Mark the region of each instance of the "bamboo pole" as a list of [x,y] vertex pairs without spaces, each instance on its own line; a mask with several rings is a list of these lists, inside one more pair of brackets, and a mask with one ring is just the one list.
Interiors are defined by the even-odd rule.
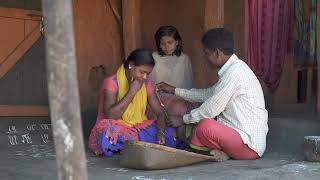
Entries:
[[56,154],[58,176],[60,180],[87,180],[87,173],[86,160],[84,150],[83,138],[80,112],[79,93],[76,66],[75,49],[73,23],[73,15],[72,0],[42,0],[43,13],[44,17],[46,48],[47,73],[49,97],[50,112],[53,130]]

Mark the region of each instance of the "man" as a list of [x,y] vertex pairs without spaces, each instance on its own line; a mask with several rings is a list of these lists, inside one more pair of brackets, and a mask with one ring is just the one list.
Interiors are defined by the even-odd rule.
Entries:
[[266,147],[266,137],[268,130],[268,113],[265,108],[264,97],[261,86],[256,76],[246,63],[239,59],[233,52],[234,44],[232,33],[223,28],[216,28],[210,30],[203,35],[202,42],[206,59],[214,66],[219,68],[218,75],[219,77],[218,82],[211,87],[206,89],[191,89],[191,90],[176,88],[165,83],[159,83],[157,86],[158,90],[176,95],[190,102],[202,102],[201,106],[192,110],[187,114],[182,117],[171,117],[169,123],[174,127],[181,127],[185,124],[197,124],[193,132],[190,146],[195,149],[202,150],[208,150],[212,153],[219,153],[223,152],[228,156],[234,159],[256,159],[262,156]]

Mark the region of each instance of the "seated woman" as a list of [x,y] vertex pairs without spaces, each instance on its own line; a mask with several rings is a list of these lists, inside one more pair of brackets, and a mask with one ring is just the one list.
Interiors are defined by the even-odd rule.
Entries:
[[[157,51],[152,54],[156,62],[156,64],[151,74],[150,73],[150,78],[154,83],[158,83],[165,82],[173,86],[181,88],[188,89],[192,88],[193,74],[191,64],[190,57],[183,52],[182,39],[178,31],[175,27],[171,26],[161,26],[156,32],[154,36],[157,49]],[[166,108],[166,109],[170,115],[183,115],[186,110],[186,105],[184,101],[176,96],[174,96],[167,94],[161,93],[161,100]]]
[[[176,147],[175,134],[175,128],[165,128],[165,116],[162,111],[160,104],[156,96],[153,83],[148,78],[149,74],[152,72],[155,62],[150,51],[143,49],[137,49],[131,53],[122,66],[117,70],[116,75],[114,75],[105,79],[99,94],[98,116],[95,125],[91,131],[89,139],[89,148],[97,155],[112,156],[114,153],[122,150],[126,141],[142,141],[163,144],[172,147]],[[156,120],[148,120],[146,116],[146,109],[148,103],[156,116]]]

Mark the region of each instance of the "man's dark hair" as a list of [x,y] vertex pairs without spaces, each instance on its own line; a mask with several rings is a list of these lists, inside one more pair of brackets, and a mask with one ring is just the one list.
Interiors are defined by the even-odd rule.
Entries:
[[224,28],[216,28],[208,30],[203,36],[202,39],[202,43],[204,46],[206,48],[212,51],[214,51],[218,49],[224,53],[225,55],[229,55],[233,54],[234,50],[234,44],[233,35],[231,32]]
[[124,67],[127,68],[128,68],[130,62],[132,62],[135,66],[146,65],[153,66],[155,65],[155,61],[150,50],[141,48],[142,49],[137,49],[131,52],[130,54],[124,63]]
[[169,25],[167,26],[161,26],[156,32],[154,36],[157,48],[158,53],[162,56],[166,54],[162,51],[162,50],[160,46],[160,42],[162,37],[167,36],[171,37],[177,41],[178,43],[178,44],[175,51],[173,53],[174,55],[179,56],[180,56],[183,50],[182,40],[180,35],[178,31],[174,26]]

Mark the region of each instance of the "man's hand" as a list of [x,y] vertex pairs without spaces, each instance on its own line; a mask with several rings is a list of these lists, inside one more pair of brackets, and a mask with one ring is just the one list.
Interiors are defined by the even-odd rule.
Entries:
[[170,85],[164,82],[161,82],[156,85],[156,89],[157,91],[161,91],[167,93],[173,94],[175,93],[175,89],[176,87]]
[[183,120],[181,116],[170,116],[170,117],[167,122],[171,127],[179,127],[183,125],[184,124]]

